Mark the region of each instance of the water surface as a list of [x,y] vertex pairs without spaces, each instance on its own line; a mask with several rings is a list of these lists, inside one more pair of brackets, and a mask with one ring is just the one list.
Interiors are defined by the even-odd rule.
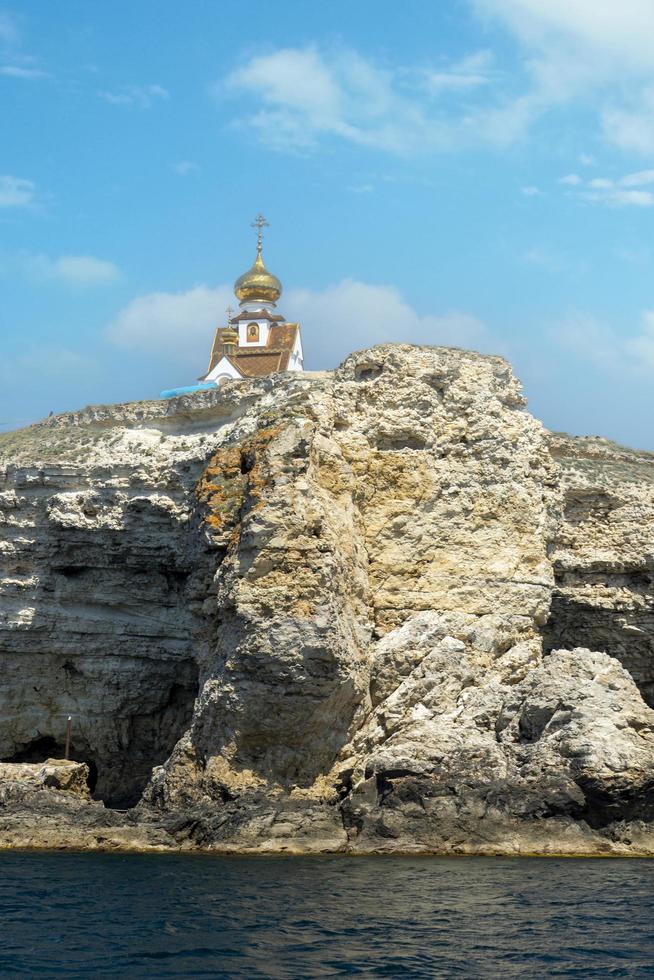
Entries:
[[376,977],[654,977],[654,862],[642,860],[543,860],[396,858],[237,858],[160,855],[47,854],[0,852],[0,977],[178,977],[299,978],[353,976]]

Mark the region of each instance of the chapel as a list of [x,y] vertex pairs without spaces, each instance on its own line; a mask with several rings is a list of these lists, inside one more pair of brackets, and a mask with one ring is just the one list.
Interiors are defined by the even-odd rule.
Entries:
[[288,322],[277,309],[277,303],[282,293],[282,283],[265,266],[262,254],[263,228],[270,225],[262,215],[258,215],[252,225],[257,231],[256,257],[251,267],[235,281],[234,291],[239,303],[239,311],[227,308],[226,325],[216,329],[211,350],[207,372],[199,378],[197,384],[162,392],[161,396],[165,398],[213,387],[231,379],[261,378],[278,372],[303,371],[303,351],[300,324]]

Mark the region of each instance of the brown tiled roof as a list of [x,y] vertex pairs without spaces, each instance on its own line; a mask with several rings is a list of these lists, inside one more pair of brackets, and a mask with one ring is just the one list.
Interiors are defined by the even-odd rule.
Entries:
[[203,380],[213,369],[220,358],[222,346],[222,333],[224,328],[219,328],[215,330],[214,339],[211,351],[209,363],[206,374],[201,376],[199,380]]
[[242,349],[236,354],[227,355],[228,359],[243,376],[253,378],[264,377],[277,372],[286,370],[291,351],[271,350],[265,347],[255,349]]
[[278,347],[285,350],[292,351],[297,336],[298,328],[298,324],[282,323],[283,324],[271,326],[268,338],[268,345],[276,348]]
[[[281,323],[270,327],[266,346],[255,346],[241,347],[233,354],[227,355],[231,363],[244,377],[263,377],[273,373],[286,370],[297,336],[299,324]],[[218,328],[215,333],[208,369],[202,380],[213,370],[222,357],[222,336],[224,328]]]
[[256,320],[267,320],[273,322],[284,322],[283,316],[277,314],[273,314],[263,309],[258,311],[244,311],[232,318],[232,323],[255,319]]

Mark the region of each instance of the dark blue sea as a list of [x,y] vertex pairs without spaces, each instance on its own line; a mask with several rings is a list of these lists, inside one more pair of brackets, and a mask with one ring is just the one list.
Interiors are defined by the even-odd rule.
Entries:
[[654,862],[643,860],[541,860],[398,858],[231,858],[204,856],[0,853],[0,977],[128,978],[159,977],[313,978],[350,976],[439,978],[654,977]]

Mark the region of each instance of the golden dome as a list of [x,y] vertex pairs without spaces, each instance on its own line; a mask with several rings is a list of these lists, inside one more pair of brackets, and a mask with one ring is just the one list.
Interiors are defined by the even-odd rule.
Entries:
[[260,245],[257,249],[257,256],[251,268],[237,279],[234,286],[235,295],[241,302],[258,301],[266,303],[276,303],[282,292],[282,285],[279,279],[267,270],[263,262]]

